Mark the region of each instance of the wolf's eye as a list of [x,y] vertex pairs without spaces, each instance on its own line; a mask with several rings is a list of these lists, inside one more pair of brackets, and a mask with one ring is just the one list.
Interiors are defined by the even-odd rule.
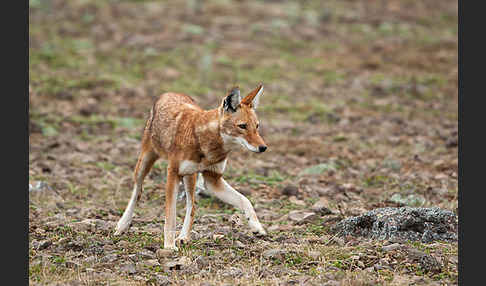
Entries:
[[247,128],[247,124],[239,124],[238,127],[242,129],[246,129]]

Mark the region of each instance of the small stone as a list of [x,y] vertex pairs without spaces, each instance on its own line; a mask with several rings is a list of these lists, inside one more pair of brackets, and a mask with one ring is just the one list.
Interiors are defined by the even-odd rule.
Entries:
[[162,233],[162,229],[158,227],[148,227],[144,229],[144,231],[149,233],[153,235],[158,235]]
[[335,237],[331,240],[340,246],[344,246],[345,244],[345,243],[344,239],[343,239],[339,237]]
[[327,196],[331,195],[334,191],[333,188],[329,187],[325,187],[327,188],[319,188],[316,190],[319,196]]
[[190,257],[184,256],[180,258],[179,258],[178,262],[182,265],[186,266],[187,265],[191,264],[191,259],[189,258]]
[[339,286],[342,284],[338,281],[332,280],[330,280],[321,285],[326,286]]
[[168,257],[174,256],[177,253],[174,250],[170,249],[158,249],[156,253],[156,257],[160,259],[162,259]]
[[458,145],[458,138],[456,137],[452,138],[447,139],[446,143],[446,147],[449,148],[457,147]]
[[218,240],[223,238],[225,236],[222,234],[214,234],[213,236],[213,240]]
[[355,208],[351,208],[347,210],[347,212],[349,215],[356,216],[360,215],[368,210],[365,209],[360,207],[353,207]]
[[33,240],[31,243],[31,247],[34,249],[38,249],[39,243],[40,245],[39,241]]
[[167,286],[171,284],[171,283],[168,277],[166,276],[160,275],[156,275],[155,279],[156,281],[156,285],[161,286]]
[[66,243],[70,241],[70,238],[64,237],[60,239],[57,241],[58,246],[59,245],[61,245]]
[[295,196],[290,196],[289,199],[290,202],[297,205],[306,207],[306,203],[302,200],[297,199],[297,197]]
[[391,244],[386,246],[383,246],[382,249],[384,252],[387,252],[395,250],[400,248],[400,244],[396,243]]
[[65,247],[66,249],[76,251],[81,251],[83,248],[83,243],[80,241],[71,241],[67,243]]
[[422,257],[426,255],[425,253],[419,250],[412,248],[411,248],[407,250],[408,256],[412,261],[416,261],[421,259]]
[[223,277],[228,277],[237,278],[242,276],[243,274],[242,270],[238,268],[232,267],[228,268],[230,269],[224,271],[222,274]]
[[419,262],[421,268],[426,272],[431,272],[435,273],[440,272],[442,266],[437,259],[433,256],[429,254],[427,254],[419,250],[412,248],[411,248],[407,250],[407,251],[409,259],[416,262]]
[[136,275],[132,277],[134,278],[132,279],[139,281],[147,281],[147,279],[142,276]]
[[433,166],[434,166],[436,170],[441,171],[445,169],[445,166],[446,164],[444,159],[440,159],[438,160],[437,160],[433,162]]
[[376,264],[374,265],[374,269],[378,271],[378,270],[382,270],[385,269],[382,265]]
[[105,263],[106,262],[110,263],[115,261],[117,259],[118,255],[116,254],[109,254],[105,256],[100,259],[100,263],[101,262]]
[[117,243],[117,247],[122,248],[129,248],[127,247],[131,244],[128,241],[122,240]]
[[319,201],[316,202],[311,208],[314,212],[318,213],[321,215],[325,215],[332,214],[332,212],[330,209],[328,200],[324,197],[320,197]]
[[[443,180],[448,179],[448,175],[447,175],[443,173],[441,173],[437,174],[435,177],[434,175],[434,179],[439,180]],[[445,191],[447,191],[446,189]]]
[[153,252],[146,250],[142,250],[142,251],[138,253],[141,258],[144,259],[155,259],[156,257],[156,256]]
[[441,264],[434,256],[430,255],[427,254],[421,258],[419,263],[420,263],[421,268],[426,272],[439,273],[441,270],[442,266]]
[[312,212],[308,212],[304,211],[295,210],[288,213],[288,218],[293,221],[294,221],[298,224],[301,224],[309,221],[315,218],[316,217],[316,213]]
[[120,268],[122,272],[125,272],[129,274],[133,274],[137,273],[137,271],[135,265],[136,264],[131,263],[130,264],[126,264],[124,265]]
[[145,260],[145,264],[149,266],[159,266],[160,264],[158,260],[156,259],[150,259],[146,261]]
[[274,224],[270,226],[266,229],[271,232],[276,231],[280,229],[280,225],[276,224]]
[[72,208],[67,210],[66,209],[66,214],[70,216],[72,216],[78,213],[79,211],[80,210],[76,208]]
[[37,250],[42,250],[47,248],[53,243],[49,240],[44,240],[40,242],[39,243],[37,247]]
[[297,186],[293,185],[288,185],[282,189],[282,194],[288,196],[297,196],[299,194],[299,190]]
[[96,261],[96,257],[94,256],[90,256],[86,258],[85,257],[84,262],[89,263],[94,263]]
[[95,232],[97,229],[102,230],[108,230],[112,227],[111,223],[109,223],[103,220],[99,219],[86,219],[84,220],[79,222],[75,222],[70,225],[75,229],[79,231],[84,231]]
[[283,257],[284,251],[280,249],[272,249],[264,251],[262,255],[267,259],[272,258],[282,259]]
[[237,240],[236,239],[235,244],[238,248],[244,248],[245,246],[243,243]]
[[207,267],[209,264],[209,263],[208,259],[202,256],[198,256],[195,260],[195,262],[199,269],[203,269]]
[[167,270],[181,270],[182,266],[178,261],[169,261],[164,264],[164,266],[166,269]]
[[321,255],[322,254],[318,251],[311,251],[310,250],[309,255],[312,259],[318,259]]
[[144,248],[154,253],[156,253],[157,250],[160,249],[160,245],[157,243],[150,243],[152,244],[145,245],[145,247]]

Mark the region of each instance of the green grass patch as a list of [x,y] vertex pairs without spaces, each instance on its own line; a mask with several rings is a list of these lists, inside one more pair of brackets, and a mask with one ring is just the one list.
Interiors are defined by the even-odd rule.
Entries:
[[249,184],[254,187],[260,185],[258,184],[263,184],[271,186],[274,186],[287,179],[288,178],[275,170],[272,170],[268,176],[263,176],[255,173],[251,171],[249,173],[235,177],[233,180],[239,183],[244,183]]

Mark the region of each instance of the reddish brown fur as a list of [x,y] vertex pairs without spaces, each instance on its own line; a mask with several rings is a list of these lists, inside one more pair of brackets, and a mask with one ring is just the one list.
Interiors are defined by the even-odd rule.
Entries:
[[[254,146],[265,146],[264,142],[258,133],[258,123],[256,114],[252,107],[252,101],[261,86],[260,86],[243,99],[234,113],[225,112],[221,104],[217,109],[204,110],[197,106],[192,98],[184,94],[170,93],[162,94],[154,104],[144,130],[141,151],[134,173],[134,182],[141,182],[158,158],[168,159],[165,212],[166,220],[164,231],[175,231],[175,192],[182,177],[179,170],[181,162],[188,161],[208,166],[219,163],[226,159],[231,149],[226,146],[219,132],[223,132],[232,136],[245,138],[248,143]],[[206,179],[212,181],[215,185],[220,186],[221,173],[206,170],[202,173]],[[193,173],[186,187],[190,194],[194,192],[197,173]],[[194,207],[190,212],[190,226],[194,218]],[[235,127],[239,124],[247,124],[246,130]],[[165,247],[173,243],[165,236]],[[194,205],[194,197],[192,196],[192,201]]]

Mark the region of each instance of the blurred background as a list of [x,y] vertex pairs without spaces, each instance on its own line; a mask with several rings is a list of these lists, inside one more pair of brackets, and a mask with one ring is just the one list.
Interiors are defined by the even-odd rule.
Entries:
[[[29,182],[31,186],[31,225],[42,224],[44,218],[76,208],[66,219],[96,217],[115,224],[130,197],[132,172],[136,162],[144,123],[157,96],[168,91],[186,93],[204,108],[215,108],[230,87],[237,84],[245,95],[262,82],[266,88],[258,112],[264,138],[270,148],[263,154],[235,153],[231,155],[225,176],[232,185],[251,199],[263,221],[270,221],[294,209],[305,209],[324,198],[338,217],[345,217],[383,206],[436,206],[455,211],[457,207],[458,61],[458,1],[440,0],[306,0],[300,1],[268,0],[101,1],[89,0],[29,0],[29,148]],[[166,162],[158,161],[147,179],[137,213],[139,220],[163,222],[162,209]],[[200,217],[205,213],[238,213],[233,209],[211,198],[202,198],[198,210]],[[327,225],[321,221],[315,228],[318,234],[325,235]],[[183,203],[177,210],[184,212]]]

